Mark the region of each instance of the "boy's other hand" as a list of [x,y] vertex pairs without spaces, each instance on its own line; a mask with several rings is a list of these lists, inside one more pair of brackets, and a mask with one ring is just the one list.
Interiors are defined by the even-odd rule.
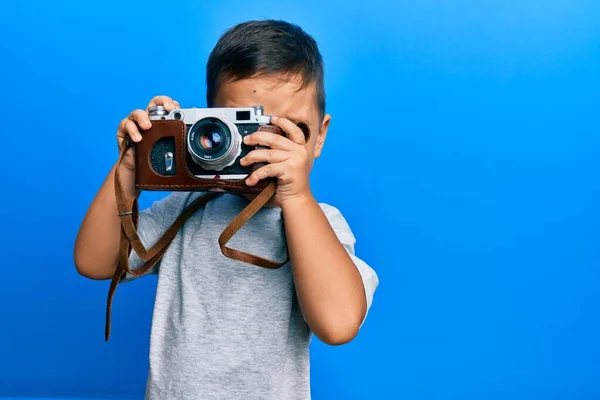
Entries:
[[[128,136],[134,143],[138,143],[143,139],[140,130],[145,131],[151,128],[151,122],[148,115],[148,108],[152,106],[163,106],[169,111],[175,108],[179,108],[179,103],[167,96],[155,96],[149,103],[146,110],[138,109],[131,112],[128,117],[124,118],[120,123],[118,127],[117,134],[118,148],[120,152],[125,143],[125,138]],[[125,172],[134,172],[134,149],[130,148],[125,155],[121,165]]]
[[258,131],[244,138],[245,145],[254,146],[258,145],[268,147],[268,149],[258,149],[250,152],[239,161],[242,166],[246,166],[256,163],[266,163],[268,164],[255,170],[245,181],[248,186],[256,185],[260,180],[270,177],[276,177],[278,182],[276,195],[278,203],[282,205],[286,202],[310,195],[309,180],[309,174],[311,163],[309,151],[306,146],[305,135],[301,128],[288,119],[274,116],[270,119],[272,124],[280,127],[286,134],[288,138],[266,131]]

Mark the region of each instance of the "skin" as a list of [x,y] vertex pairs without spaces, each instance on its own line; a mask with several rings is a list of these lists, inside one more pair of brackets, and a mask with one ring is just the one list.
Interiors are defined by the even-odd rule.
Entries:
[[[321,116],[316,104],[314,87],[309,86],[300,90],[299,81],[269,76],[261,76],[237,81],[221,81],[215,100],[215,107],[247,107],[259,104],[263,105],[265,113],[273,115],[271,123],[278,126],[286,133],[285,137],[266,132],[257,132],[246,137],[246,144],[266,146],[270,149],[253,150],[240,162],[244,165],[260,162],[267,162],[247,178],[247,185],[253,185],[268,177],[277,177],[277,190],[272,206],[280,207],[282,211],[294,282],[300,306],[307,324],[320,340],[331,345],[340,345],[351,341],[357,334],[366,312],[366,301],[361,277],[356,267],[337,237],[311,191],[309,178],[314,162],[321,154],[331,119],[330,115]],[[77,237],[75,247],[75,264],[80,274],[92,279],[110,279],[117,264],[120,228],[113,185],[114,166],[86,214]],[[143,131],[151,127],[146,110],[135,110],[121,122],[117,133],[118,145],[122,145],[125,135],[129,135],[135,143],[143,139]],[[131,149],[120,168],[121,177],[127,196],[138,196],[134,189],[133,150]],[[169,110],[180,106],[177,102],[166,96],[156,96],[148,105],[163,105]],[[305,142],[303,131],[296,125],[302,122],[311,130],[310,140]]]

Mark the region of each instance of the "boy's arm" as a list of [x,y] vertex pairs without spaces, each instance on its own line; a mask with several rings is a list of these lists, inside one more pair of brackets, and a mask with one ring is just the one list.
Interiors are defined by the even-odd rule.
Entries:
[[[80,227],[75,243],[74,252],[74,260],[77,270],[81,275],[93,279],[108,279],[112,277],[118,262],[119,252],[120,230],[121,224],[116,203],[114,180],[115,165],[111,170],[89,208]],[[121,167],[120,174],[125,194],[129,197],[136,196],[134,185],[133,172]]]
[[[282,207],[285,223],[285,228],[297,295],[305,320],[318,338],[327,344],[338,345],[349,342],[356,336],[369,308],[372,294],[378,283],[376,275],[365,265],[363,277],[349,250],[353,251],[353,243],[346,243],[352,249],[346,249],[320,206],[312,196],[305,196],[285,203]],[[348,228],[340,215],[342,225],[341,229]],[[349,238],[352,233],[347,229]]]
[[[342,344],[352,340],[357,333],[369,308],[372,294],[378,283],[375,273],[353,255],[353,238],[344,221],[337,231],[347,231],[348,235],[338,235],[314,198],[309,187],[309,175],[313,156],[309,148],[315,145],[315,137],[307,144],[302,130],[288,119],[272,116],[271,123],[278,126],[287,134],[287,138],[264,131],[259,131],[245,137],[245,144],[266,146],[270,149],[253,150],[240,161],[241,165],[249,165],[255,163],[268,163],[253,172],[245,182],[251,186],[268,177],[276,177],[278,181],[276,199],[282,208],[287,239],[298,299],[306,321],[317,337],[328,344]],[[339,236],[352,237],[344,243],[340,242]]]
[[[118,164],[114,165],[88,210],[82,223],[75,242],[74,251],[74,261],[78,272],[82,275],[92,279],[108,279],[112,277],[118,262],[121,227],[121,223],[118,212],[114,187],[114,174]],[[138,109],[131,112],[129,116],[122,120],[117,131],[117,142],[120,150],[124,144],[125,138],[129,137],[135,144],[142,140],[141,130],[151,129],[151,122],[145,110]],[[155,202],[150,210],[140,213],[138,219],[140,240],[151,243],[160,235],[164,206],[164,202]],[[134,149],[129,149],[125,155],[119,167],[120,180],[126,197],[138,197],[139,193],[135,189]],[[162,105],[169,111],[179,106],[177,102],[166,96],[155,96],[147,106]],[[140,263],[133,251],[129,261],[136,265]]]

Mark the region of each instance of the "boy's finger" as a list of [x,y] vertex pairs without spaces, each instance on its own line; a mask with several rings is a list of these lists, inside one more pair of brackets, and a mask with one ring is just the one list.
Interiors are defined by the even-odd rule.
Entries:
[[138,129],[137,125],[132,120],[128,119],[127,119],[124,124],[123,129],[118,132],[121,134],[121,132],[125,137],[126,135],[130,137],[132,141],[136,143],[142,140],[142,138],[141,134]]
[[286,133],[288,138],[295,143],[301,145],[306,144],[304,132],[296,124],[289,120],[281,117],[274,116],[270,118],[272,124],[278,126]]
[[149,107],[156,106],[161,106],[165,107],[167,111],[171,111],[172,109],[179,108],[179,103],[176,102],[168,96],[160,95],[161,96],[156,96],[150,101],[146,110],[147,112]]
[[152,125],[148,115],[145,111],[139,109],[134,111],[130,114],[129,119],[137,123],[141,128],[145,130],[149,129]]
[[171,102],[172,100],[169,96],[161,95],[157,96],[156,96],[151,99],[148,105],[149,107],[152,106],[162,105],[166,102]]
[[295,144],[288,139],[280,135],[265,131],[261,131],[259,130],[249,135],[244,138],[244,142],[246,145],[253,146],[258,145],[268,147],[272,149],[283,150],[290,151],[294,149]]
[[262,167],[255,170],[246,180],[246,184],[249,186],[253,186],[257,184],[261,180],[271,177],[280,177],[283,173],[283,164],[279,163],[274,164],[268,164]]
[[282,162],[288,159],[290,153],[286,151],[270,149],[258,149],[250,152],[244,157],[240,160],[240,164],[243,166],[251,165],[256,163],[260,163],[264,162],[269,163],[275,163]]

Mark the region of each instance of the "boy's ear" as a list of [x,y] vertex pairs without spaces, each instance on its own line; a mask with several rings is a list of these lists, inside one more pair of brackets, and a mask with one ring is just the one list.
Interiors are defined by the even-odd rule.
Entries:
[[320,127],[316,142],[314,157],[316,158],[320,157],[320,156],[327,134],[331,119],[331,114],[326,114],[323,119],[323,121]]

